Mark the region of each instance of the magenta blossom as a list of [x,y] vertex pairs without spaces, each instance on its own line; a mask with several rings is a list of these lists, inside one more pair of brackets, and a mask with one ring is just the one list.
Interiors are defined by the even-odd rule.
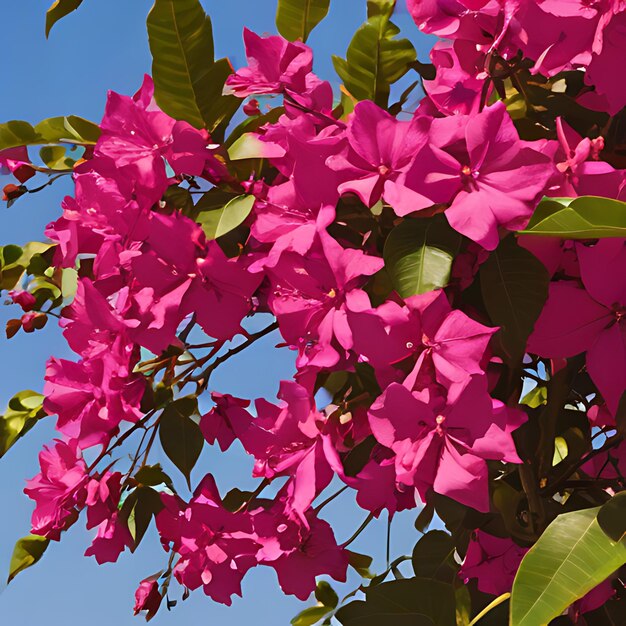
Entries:
[[87,493],[86,489],[88,478],[86,465],[79,451],[77,443],[74,439],[66,443],[57,439],[53,448],[44,447],[39,455],[41,472],[28,482],[24,492],[37,503],[33,513],[31,523],[33,533],[56,541],[60,540],[61,531],[66,530],[77,520],[79,512],[84,506]]
[[116,510],[99,524],[97,533],[91,545],[85,552],[85,556],[94,556],[98,564],[116,562],[120,555],[126,548],[133,549],[134,543],[131,533],[126,522],[121,519],[120,512]]
[[451,226],[488,250],[496,249],[499,239],[498,229],[502,227],[510,230],[522,227],[529,219],[552,174],[549,157],[532,148],[530,143],[521,141],[503,102],[498,102],[476,115],[469,116],[459,115],[433,120],[430,131],[430,144],[421,152],[407,172],[398,181],[414,193],[403,193],[403,198],[389,200],[399,216],[437,203],[451,203],[445,214]]
[[27,149],[24,145],[19,147],[9,148],[0,151],[0,174],[10,173],[22,184],[34,176],[36,173],[31,164]]
[[239,70],[227,79],[225,93],[232,94],[242,98],[252,95],[281,93],[286,90],[300,93],[306,90],[307,82],[307,76],[312,72],[312,53],[309,47],[299,42],[291,43],[279,36],[271,36],[263,38],[246,28],[244,28],[244,38],[248,67]]
[[[356,105],[347,129],[348,147],[344,152],[329,157],[326,162],[329,167],[339,173],[346,182],[342,182],[338,188],[341,193],[353,192],[370,208],[383,197],[387,197],[400,172],[407,168],[416,154],[425,144],[428,138],[426,118],[414,117],[412,121],[399,121],[372,102],[364,101]],[[397,189],[395,194],[402,194],[401,189]]]
[[577,251],[580,264],[582,287],[575,281],[557,281],[550,284],[549,296],[543,311],[528,342],[528,351],[543,357],[571,357],[582,352],[587,352],[587,369],[611,412],[616,413],[626,378],[626,278],[623,273],[607,272],[607,268],[622,267],[626,261],[626,241],[622,239],[602,240],[593,247],[577,244]]
[[159,590],[158,580],[149,577],[148,579],[142,580],[135,593],[135,597],[134,616],[144,612],[146,615],[146,621],[150,621],[157,613],[163,598]]

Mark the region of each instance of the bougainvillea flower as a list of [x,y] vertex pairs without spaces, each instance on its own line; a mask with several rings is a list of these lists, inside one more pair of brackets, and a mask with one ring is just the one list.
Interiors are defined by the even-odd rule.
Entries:
[[175,578],[182,584],[193,590],[202,587],[205,593],[214,600],[230,606],[232,595],[241,595],[241,582],[246,572],[257,564],[256,555],[261,546],[255,539],[251,517],[244,512],[232,513],[223,507],[214,479],[208,474],[195,490],[192,500],[187,504],[175,495],[161,494],[164,507],[156,516],[156,524],[164,547],[175,551],[179,556],[174,571]]
[[570,357],[586,351],[588,372],[604,398],[609,409],[615,413],[624,389],[626,377],[626,279],[623,273],[607,272],[607,268],[623,266],[626,261],[626,241],[622,239],[603,240],[591,247],[577,244],[583,288],[573,281],[559,281],[551,283],[547,302],[528,342],[528,351],[546,357]]
[[116,510],[109,517],[102,521],[98,527],[97,533],[92,543],[86,551],[84,556],[93,556],[99,564],[116,562],[122,552],[127,548],[132,549],[134,545],[133,539],[127,524],[124,520],[121,519],[120,512]]
[[35,175],[35,171],[31,164],[27,149],[24,145],[19,147],[9,148],[0,151],[0,175],[8,172],[12,174],[20,183],[24,183]]
[[327,575],[340,582],[345,582],[348,562],[348,553],[338,545],[332,529],[328,523],[318,518],[312,508],[307,511],[304,521],[289,515],[289,508],[285,506],[285,501],[280,494],[272,503],[271,508],[253,510],[253,514],[255,532],[262,547],[258,555],[259,563],[275,569],[281,589],[285,593],[294,595],[301,600],[306,600],[315,589],[317,576]]
[[319,236],[319,243],[307,257],[285,252],[276,267],[268,271],[271,283],[271,289],[268,304],[278,320],[281,333],[287,342],[298,348],[299,354],[296,364],[300,368],[307,366],[318,367],[330,367],[337,364],[352,346],[352,335],[347,320],[347,307],[354,309],[369,308],[369,298],[359,287],[363,284],[364,278],[377,272],[383,265],[382,259],[364,254],[361,250],[345,249],[335,240],[323,231]]
[[451,203],[445,214],[453,228],[489,250],[496,249],[499,239],[498,228],[517,229],[526,223],[552,174],[549,157],[534,149],[526,142],[521,141],[503,102],[498,102],[476,115],[433,119],[430,132],[430,144],[421,152],[407,172],[398,181],[414,192],[412,197],[406,194],[406,202],[390,202],[399,216],[427,206],[419,198],[430,198],[430,204]]
[[36,503],[31,522],[32,533],[43,536],[56,541],[60,540],[61,531],[66,530],[77,520],[79,511],[84,507],[88,478],[86,465],[75,441],[64,442],[57,440],[52,448],[46,447],[39,454],[41,472],[27,482],[27,487],[23,490]]
[[134,616],[144,612],[146,615],[146,621],[150,621],[157,613],[163,598],[159,590],[158,580],[148,578],[141,582],[135,593],[135,597]]
[[87,485],[87,494],[85,502],[87,509],[87,528],[93,528],[112,516],[117,509],[120,502],[122,473],[118,472],[107,472],[99,478],[92,478]]
[[518,545],[509,538],[502,538],[494,536],[477,529],[472,535],[463,564],[458,572],[458,576],[467,583],[471,579],[476,579],[478,588],[481,592],[498,596],[511,590],[517,569],[528,549]]
[[486,431],[494,426],[494,404],[486,391],[484,377],[474,375],[465,386],[446,402],[435,397],[428,388],[421,392],[412,392],[400,384],[392,383],[372,406],[369,413],[370,426],[377,441],[392,450],[396,456],[397,482],[416,487],[424,502],[430,489],[481,511],[489,510],[488,475],[485,459],[519,462],[512,438],[505,428],[494,428],[487,438]]
[[309,47],[299,42],[290,42],[279,36],[261,37],[245,27],[244,38],[248,67],[242,68],[228,78],[226,82],[225,93],[232,94],[242,98],[252,95],[263,94],[281,93],[287,89],[297,93],[307,90],[306,80],[312,69],[312,53]]
[[424,146],[428,138],[427,118],[415,117],[410,121],[400,121],[370,101],[362,101],[356,105],[347,128],[348,150],[341,154],[336,154],[328,158],[326,162],[331,169],[338,171],[344,180],[338,188],[341,193],[351,192],[357,195],[367,207],[372,207],[394,183],[400,172],[406,169],[419,150]]
[[210,411],[201,417],[199,425],[205,439],[209,444],[213,445],[217,442],[222,451],[226,451],[238,437],[249,425],[252,418],[246,409],[250,406],[250,401],[234,397],[228,394],[213,392],[210,397],[216,405]]

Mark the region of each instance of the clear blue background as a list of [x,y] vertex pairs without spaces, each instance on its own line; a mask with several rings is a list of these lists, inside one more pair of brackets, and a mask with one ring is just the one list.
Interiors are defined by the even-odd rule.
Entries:
[[[151,0],[86,0],[81,8],[56,25],[48,42],[44,36],[45,11],[53,0],[31,0],[19,2],[3,2],[0,11],[2,29],[0,121],[23,119],[33,122],[56,115],[77,114],[96,121],[101,118],[108,88],[124,94],[134,93],[151,64],[144,21],[151,5]],[[117,563],[101,566],[82,555],[94,534],[85,530],[83,519],[63,536],[62,544],[52,543],[41,563],[23,573],[7,588],[0,584],[0,624],[10,626],[138,625],[143,620],[132,617],[133,593],[140,580],[166,566],[167,558],[151,531],[134,556],[124,553]],[[213,603],[198,590],[169,613],[164,607],[152,624],[198,626],[205,624],[283,626],[305,605],[280,593],[273,570],[257,567],[244,580],[244,599],[236,598],[231,608]],[[48,418],[19,443],[0,462],[0,579],[4,579],[15,540],[28,533],[32,503],[23,493],[24,481],[38,472],[37,451],[54,437],[53,420]],[[4,405],[17,390],[30,388],[41,391],[45,361],[51,354],[72,359],[57,328],[52,325],[36,335],[20,334],[10,341],[0,337],[0,404]],[[219,370],[212,383],[217,389],[244,397],[275,396],[280,378],[289,378],[293,372],[293,353],[272,349],[278,338],[272,335]],[[275,33],[274,19],[276,0],[203,0],[203,4],[212,17],[218,56],[229,56],[235,68],[245,64],[241,36],[244,25],[260,33]],[[64,182],[42,192],[19,200],[10,210],[0,206],[0,245],[41,239],[44,226],[60,214],[60,199],[72,189]],[[316,72],[337,86],[338,82],[329,58],[332,53],[343,55],[352,35],[365,18],[365,0],[332,0],[329,17],[315,30],[309,41],[316,53]],[[209,470],[216,475],[222,493],[235,486],[247,488],[255,484],[250,478],[251,461],[238,449],[226,455],[206,446],[194,475],[196,480]],[[357,509],[350,494],[344,494],[325,510],[341,542],[350,536],[366,515]],[[375,556],[378,572],[385,567],[386,520],[382,519],[370,525],[351,548]],[[396,516],[392,529],[392,556],[410,551],[417,538],[413,525],[415,511]],[[425,62],[430,42],[418,33],[401,0],[394,20],[405,35],[415,42],[420,59]],[[14,307],[0,307],[0,327],[18,314]],[[358,578],[351,576],[350,583],[339,590],[341,596],[358,585]],[[173,585],[173,597],[178,597],[180,589]]]

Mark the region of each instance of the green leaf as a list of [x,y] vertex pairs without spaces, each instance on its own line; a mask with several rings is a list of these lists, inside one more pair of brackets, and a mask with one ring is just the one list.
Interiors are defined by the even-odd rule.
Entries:
[[2,458],[11,447],[22,437],[42,418],[47,415],[42,406],[43,400],[43,396],[35,391],[28,390],[17,393],[10,401],[4,415],[0,416],[0,458]]
[[332,609],[336,608],[339,602],[339,599],[337,594],[332,587],[327,581],[319,581],[316,586],[315,597],[323,606]]
[[373,560],[371,556],[362,554],[347,550],[349,561],[349,565],[363,577],[370,579],[374,576],[370,570]]
[[448,285],[452,263],[461,242],[461,236],[449,226],[443,214],[432,218],[422,219],[406,219],[393,229],[386,240],[383,254],[387,271],[398,294],[404,298],[417,294],[422,294]]
[[79,8],[83,0],[55,0],[55,1],[48,10],[46,16],[45,34],[47,39],[52,28],[58,21]]
[[42,139],[44,143],[76,143],[82,145],[95,145],[101,134],[101,128],[96,124],[78,116],[71,115],[45,119],[35,126],[34,130]]
[[454,589],[449,585],[435,580],[413,578],[397,580],[366,588],[366,600],[353,602],[341,608],[335,616],[345,626],[379,626],[386,624],[409,626],[456,626]]
[[332,611],[327,606],[315,606],[305,609],[292,619],[290,623],[294,626],[311,626],[317,623]]
[[[439,578],[452,572],[447,562],[455,550],[455,544],[450,534],[440,530],[432,530],[421,537],[414,547],[412,555],[412,563],[414,572],[417,577],[428,578]],[[448,575],[448,582],[452,578]]]
[[305,43],[311,31],[326,17],[329,10],[330,0],[278,0],[278,4],[276,18],[276,23],[278,31],[284,38],[290,41],[294,41],[299,40]]
[[613,496],[610,500],[601,507],[597,517],[598,523],[604,532],[614,541],[619,541],[623,540],[626,534],[626,491],[623,491]]
[[153,486],[165,485],[173,491],[172,479],[165,473],[160,464],[158,464],[144,466],[138,470],[134,477],[137,482],[145,486]]
[[560,436],[555,438],[554,445],[554,451],[552,463],[553,467],[557,465],[565,459],[568,455],[568,447],[567,440]]
[[31,145],[39,143],[44,143],[39,136],[31,124],[27,122],[18,120],[14,120],[0,124],[0,150],[14,147]]
[[559,515],[548,527],[523,559],[514,581],[511,598],[510,626],[537,626],[546,624],[559,615],[570,605],[606,579],[626,562],[626,543],[613,541],[603,532],[596,519],[600,507]]
[[142,486],[134,490],[124,501],[121,511],[121,516],[127,523],[129,531],[133,540],[133,544],[132,551],[134,552],[141,542],[148,528],[153,517],[155,516],[162,510],[163,506],[161,499],[157,491],[146,486]]
[[222,208],[199,212],[195,220],[202,226],[206,236],[209,240],[215,239],[233,230],[243,223],[250,213],[254,204],[255,200],[254,196],[248,195],[242,195],[232,199]]
[[519,360],[523,356],[527,340],[542,309],[547,297],[549,278],[546,268],[534,255],[518,245],[514,236],[505,238],[482,266],[480,272],[481,289],[486,308],[493,323],[501,327],[497,335],[508,358],[512,361]]
[[18,574],[31,566],[40,560],[49,544],[49,539],[36,535],[29,535],[17,541],[11,558],[9,570],[8,583],[10,583]]
[[197,412],[197,399],[193,397],[186,397],[177,400],[166,406],[161,416],[159,424],[159,435],[161,444],[166,455],[172,462],[184,475],[190,488],[190,474],[200,455],[204,443],[204,439],[199,427],[190,417]]
[[197,128],[207,128],[210,132],[233,115],[240,103],[231,96],[222,96],[223,85],[232,68],[226,58],[214,63],[214,48],[211,22],[198,0],[156,0],[149,14],[147,22],[150,47],[153,59],[152,69],[155,86],[155,99],[162,110],[176,119],[185,120]]
[[526,393],[520,401],[520,403],[532,408],[536,408],[542,405],[546,404],[548,395],[547,388],[545,385],[538,385]]
[[68,156],[65,147],[61,146],[45,146],[40,149],[40,157],[43,163],[50,169],[62,171],[72,170],[75,163],[75,161]]
[[626,203],[621,201],[607,198],[591,196],[585,196],[574,199],[564,199],[545,198],[538,206],[526,229],[520,232],[524,234],[559,237],[569,239],[588,239],[618,237],[626,237]]
[[[372,11],[368,19],[356,32],[348,48],[345,60],[333,55],[334,66],[349,93],[358,100],[374,100],[379,106],[387,107],[390,90],[390,85],[397,81],[410,69],[410,65],[416,60],[416,52],[412,43],[407,39],[395,39],[400,31],[397,26],[389,21],[389,14],[384,9]],[[373,8],[377,8],[380,3],[376,3]]]

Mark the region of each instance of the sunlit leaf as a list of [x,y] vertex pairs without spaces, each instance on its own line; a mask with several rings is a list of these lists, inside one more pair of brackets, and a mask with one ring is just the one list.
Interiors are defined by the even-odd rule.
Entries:
[[31,566],[40,560],[48,546],[50,540],[44,537],[36,535],[29,535],[22,538],[17,541],[11,558],[9,570],[8,583],[10,583],[18,574]]
[[229,201],[226,205],[221,208],[205,211],[198,213],[196,220],[202,227],[208,239],[212,240],[224,235],[233,230],[242,223],[247,218],[251,211],[255,201],[254,196],[241,195]]
[[626,490],[615,495],[605,504],[601,508],[597,516],[598,523],[604,532],[614,541],[619,541],[623,540],[626,534]]
[[79,8],[83,0],[55,0],[55,1],[48,10],[46,16],[46,25],[45,29],[46,37],[48,37],[52,28],[58,21],[77,9]]
[[293,41],[299,40],[305,43],[311,31],[326,17],[330,4],[330,0],[278,0],[276,19],[277,30],[286,40]]

